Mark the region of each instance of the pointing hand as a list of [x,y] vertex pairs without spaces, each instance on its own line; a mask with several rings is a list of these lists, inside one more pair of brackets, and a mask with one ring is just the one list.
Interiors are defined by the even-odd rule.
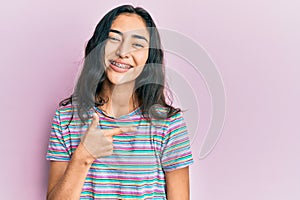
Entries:
[[97,128],[99,124],[99,116],[95,113],[94,112],[92,121],[89,127],[84,135],[81,140],[81,141],[88,152],[96,159],[101,157],[106,156],[112,155],[113,151],[113,137],[114,135],[118,135],[124,132],[131,132],[136,131],[136,128],[131,126],[122,127],[110,129],[101,129]]

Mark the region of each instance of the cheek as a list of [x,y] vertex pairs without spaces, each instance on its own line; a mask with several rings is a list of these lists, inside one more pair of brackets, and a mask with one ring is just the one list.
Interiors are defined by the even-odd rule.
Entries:
[[105,58],[107,58],[112,54],[118,49],[118,46],[116,45],[112,45],[114,44],[107,43],[105,46],[105,52],[104,50],[105,54],[104,52]]
[[149,53],[148,49],[146,50],[147,49],[143,50],[142,50],[138,52],[136,52],[135,59],[136,57],[136,61],[138,65],[138,66],[142,66],[145,65],[146,62],[148,58],[148,51]]
[[106,44],[104,50],[104,61],[106,68],[109,64],[109,58],[113,57],[111,56],[114,52],[115,51],[115,47],[112,45]]

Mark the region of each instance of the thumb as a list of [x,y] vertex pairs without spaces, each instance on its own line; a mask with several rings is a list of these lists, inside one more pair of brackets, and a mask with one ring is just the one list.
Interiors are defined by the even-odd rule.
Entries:
[[95,113],[93,113],[92,120],[92,121],[89,127],[92,128],[98,129],[97,128],[99,124],[99,116]]

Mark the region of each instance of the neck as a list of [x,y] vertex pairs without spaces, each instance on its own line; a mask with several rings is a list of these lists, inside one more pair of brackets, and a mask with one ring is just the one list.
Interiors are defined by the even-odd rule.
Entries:
[[104,112],[110,116],[117,117],[127,114],[131,112],[136,108],[138,104],[136,96],[134,92],[134,82],[127,83],[119,85],[115,85],[110,83],[109,81],[105,80],[103,84],[103,87],[100,96],[105,99],[108,99],[108,102],[104,104],[101,108]]

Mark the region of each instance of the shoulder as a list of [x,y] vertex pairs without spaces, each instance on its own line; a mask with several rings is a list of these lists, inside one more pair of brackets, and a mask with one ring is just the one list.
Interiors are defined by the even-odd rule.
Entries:
[[76,108],[71,104],[67,104],[69,105],[59,106],[56,108],[56,114],[61,115],[69,115],[74,113]]
[[167,118],[167,122],[168,121],[170,125],[176,123],[180,122],[184,122],[184,116],[182,111],[180,111],[176,113]]
[[184,118],[183,113],[184,112],[180,111],[167,118],[167,135],[173,135],[182,134],[182,133],[186,134],[187,130],[186,124]]
[[57,107],[55,112],[54,119],[59,122],[61,126],[64,126],[70,124],[70,123],[78,118],[78,114],[77,113],[75,105],[69,104],[68,105],[60,106]]
[[60,120],[61,121],[65,119],[66,118],[73,116],[75,112],[75,107],[73,105],[69,104],[68,105],[60,106],[59,106],[56,108],[54,117]]

